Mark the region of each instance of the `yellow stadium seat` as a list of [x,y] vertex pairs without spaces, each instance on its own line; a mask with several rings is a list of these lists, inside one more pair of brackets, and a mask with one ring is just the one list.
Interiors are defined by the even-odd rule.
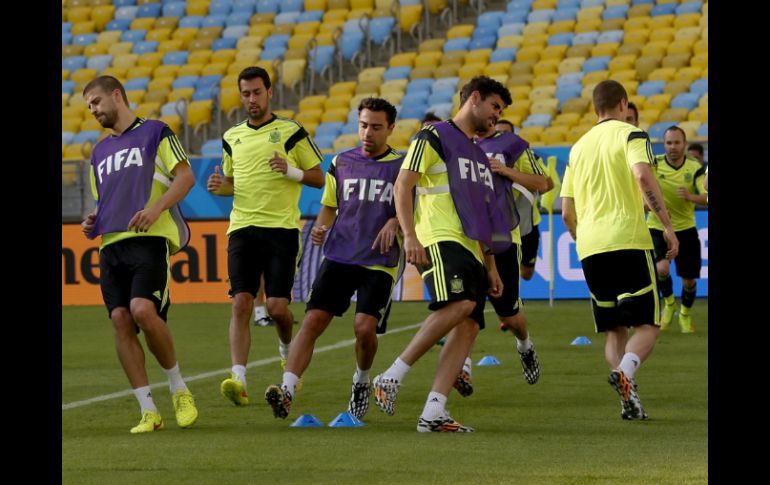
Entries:
[[399,24],[403,32],[408,33],[421,21],[422,17],[423,5],[412,5],[402,6],[399,8],[400,16],[400,20]]
[[474,77],[482,75],[487,64],[475,63],[473,64],[467,64],[462,66],[458,71],[458,75],[460,79],[460,84],[464,84],[463,81],[472,79]]
[[82,123],[82,117],[75,118],[62,118],[62,131],[77,133],[80,131],[80,127]]
[[78,105],[68,106],[62,108],[62,119],[77,119],[82,120],[88,116],[91,116],[87,112],[86,106],[82,104],[76,104]]
[[182,118],[178,115],[174,114],[174,115],[159,116],[158,120],[163,122],[167,124],[172,131],[177,134],[181,133],[182,127],[182,122],[183,124]]
[[262,13],[256,13],[251,16],[249,24],[250,26],[261,25],[269,25],[273,26],[275,18],[277,14],[272,12],[264,12]]
[[130,102],[139,104],[142,103],[147,92],[143,90],[126,90],[126,94]]
[[464,38],[469,38],[472,36],[475,26],[472,24],[459,24],[452,27],[447,31],[446,35],[447,39]]
[[543,50],[543,48],[539,46],[529,46],[527,47],[522,47],[517,53],[516,57],[517,61],[539,61]]
[[135,17],[131,22],[129,28],[132,30],[150,30],[153,28],[156,18],[154,17]]
[[190,102],[195,91],[195,88],[189,87],[191,88],[177,88],[172,90],[169,94],[167,98],[168,102],[177,101],[183,99]]
[[579,124],[570,128],[567,133],[565,137],[565,143],[569,144],[573,144],[578,141],[581,137],[591,129],[592,125],[588,124]]
[[128,80],[138,78],[148,78],[152,76],[153,68],[149,66],[136,66],[127,70],[126,77]]
[[63,109],[68,106],[68,103],[70,98],[70,94],[68,93],[62,93],[62,109]]
[[520,99],[529,99],[529,96],[532,90],[532,86],[512,86],[508,88],[511,94],[512,99],[516,102]]
[[694,55],[691,59],[691,66],[700,67],[704,69],[708,68],[708,52],[702,52]]
[[388,91],[390,92],[380,93],[379,97],[386,100],[393,105],[396,106],[401,104],[401,101],[404,96],[404,92]]
[[688,117],[688,121],[697,121],[703,123],[708,121],[708,107],[699,107],[689,112]]
[[531,86],[532,82],[535,77],[533,74],[520,73],[515,75],[511,74],[508,82],[508,86]]
[[512,35],[508,36],[504,36],[499,38],[496,45],[497,48],[510,48],[514,47],[519,48],[522,44],[524,39],[523,36],[517,35]]
[[662,111],[668,108],[672,99],[672,94],[663,93],[647,97],[645,104],[645,109],[657,109]]
[[[175,78],[174,76],[160,77],[156,75],[148,84],[148,91],[153,91],[161,89],[170,89],[172,85]],[[174,66],[178,68],[181,66]]]
[[[493,50],[488,48],[486,49],[478,49],[472,50],[465,52],[463,59],[463,64],[480,63],[485,64],[489,62],[489,57],[490,59]],[[462,51],[456,51],[459,52],[464,52]]]
[[407,52],[405,53],[395,54],[390,58],[389,63],[389,67],[413,67],[414,63],[417,53],[413,52]]
[[171,88],[158,88],[160,89],[152,90],[147,92],[144,97],[143,102],[147,103],[150,102],[156,102],[161,104],[161,105],[165,104],[171,91]]
[[172,17],[161,17],[157,18],[154,26],[156,29],[165,28],[171,29],[172,31],[176,28],[179,21],[179,17]]
[[[234,61],[237,53],[236,49],[221,49],[211,53],[209,62],[214,63],[223,63],[228,64]],[[188,57],[188,62],[190,62],[189,59]]]
[[592,101],[593,95],[593,91],[598,83],[590,83],[586,85],[585,84],[581,92],[581,97],[590,101]]
[[295,116],[295,120],[302,124],[303,126],[312,123],[316,123],[320,122],[321,116],[323,115],[323,111],[319,109],[312,109],[314,110],[301,111]]
[[550,35],[561,33],[566,33],[573,32],[576,24],[576,20],[562,20],[551,23],[548,27],[547,32]]
[[641,28],[639,29],[626,32],[624,36],[624,44],[640,44],[644,45],[650,40],[651,34],[649,30],[645,28]]
[[70,79],[76,83],[76,86],[83,86],[98,76],[98,72],[94,69],[85,68],[76,70],[70,75]]
[[418,51],[420,54],[430,52],[442,52],[446,39],[442,38],[437,39],[429,39],[424,41],[419,44]]
[[646,103],[646,98],[645,96],[635,95],[630,95],[629,98],[629,103],[634,103],[636,106],[638,111],[639,110],[644,109],[645,101]]
[[227,73],[228,63],[221,62],[219,63],[212,63],[204,65],[204,66],[200,73],[201,76],[220,75],[224,76]]
[[260,57],[262,52],[262,48],[251,48],[249,49],[242,49],[238,50],[235,56],[235,61],[250,63],[254,63],[258,61]]
[[158,46],[157,52],[167,52],[185,50],[187,45],[184,41],[177,39],[173,39],[171,40],[161,41]]
[[637,58],[637,56],[633,55],[623,55],[612,58],[608,64],[608,70],[612,73],[625,70],[633,69]]
[[102,31],[106,26],[113,18],[115,10],[116,9],[114,5],[97,5],[99,6],[94,6],[91,12],[90,20],[94,22],[96,31]]
[[588,110],[583,114],[581,118],[580,125],[589,125],[594,126],[598,121],[598,117],[595,111],[593,104],[591,103]]
[[143,118],[151,118],[155,119],[159,116],[160,112],[161,104],[156,102],[145,102],[140,104],[139,104],[135,110],[136,115]]
[[296,113],[292,110],[286,109],[284,110],[274,110],[273,113],[277,116],[283,118],[289,119],[293,119]]
[[558,73],[553,72],[551,73],[544,73],[539,75],[535,75],[531,82],[533,88],[544,86],[555,86],[559,77]]
[[654,70],[648,75],[648,80],[663,81],[669,81],[673,80],[676,70],[675,68],[667,67],[662,67]]
[[254,24],[249,27],[248,36],[251,37],[256,37],[265,38],[271,35],[275,27],[273,24],[263,24]]
[[324,109],[324,103],[327,98],[325,95],[316,95],[312,96],[306,96],[299,101],[298,106],[299,111],[301,112],[313,110],[320,110]]
[[661,66],[662,56],[643,56],[638,58],[635,62],[634,66],[638,74],[638,79],[643,81],[647,79],[648,75],[654,70]]
[[529,94],[529,98],[532,102],[545,99],[551,99],[555,97],[556,89],[556,85],[552,86],[539,86],[532,89]]
[[82,55],[86,46],[80,45],[69,44],[69,45],[62,46],[62,57],[66,57]]
[[314,34],[296,34],[289,38],[288,47],[290,49],[307,49],[308,45],[314,38]]
[[452,51],[448,52],[443,55],[441,60],[440,65],[444,65],[457,64],[461,65],[465,63],[465,59],[469,51],[463,50],[459,50],[457,51]]
[[264,38],[259,36],[244,36],[237,41],[236,48],[238,50],[250,49],[254,49],[261,48]]
[[593,7],[582,8],[577,14],[577,19],[579,23],[581,20],[596,19],[600,19],[604,8],[603,6],[597,6]]
[[348,9],[330,9],[325,12],[322,20],[322,25],[329,22],[341,21],[343,22],[348,19],[349,11]]
[[686,108],[668,108],[662,112],[659,118],[659,122],[669,121],[674,122],[678,122],[686,120],[689,110]]
[[324,101],[323,106],[323,110],[328,111],[334,109],[350,109],[349,103],[353,96],[343,95],[339,96],[333,96],[329,97]]
[[421,126],[420,121],[413,119],[406,119],[404,120],[398,120],[395,125],[393,132],[393,135],[397,135],[404,136],[409,139],[413,135],[419,130]]
[[198,63],[196,64],[186,64],[180,67],[178,74],[178,76],[200,76],[205,64]]
[[345,82],[338,82],[332,85],[329,89],[329,96],[346,95],[344,94],[351,95],[355,92],[356,85],[356,81],[349,81]]
[[642,29],[649,31],[650,29],[650,25],[651,17],[643,16],[645,17],[629,17],[624,25],[624,31],[627,33],[631,31]]
[[677,126],[682,129],[685,133],[688,140],[696,139],[698,138],[696,133],[702,122],[696,121],[681,121],[681,120],[677,122]]
[[676,34],[676,29],[670,27],[666,27],[655,30],[651,32],[649,37],[649,41],[656,41],[671,42],[674,38]]
[[613,71],[615,72],[610,71],[609,79],[617,81],[623,84],[628,81],[637,80],[637,73],[635,69],[622,69],[624,70]]
[[172,33],[172,29],[168,28],[158,28],[149,31],[146,35],[145,38],[146,41],[161,41],[170,39]]
[[522,43],[522,47],[537,46],[544,50],[547,45],[549,36],[546,32],[545,34],[536,34],[528,36],[525,36]]
[[573,112],[569,113],[562,113],[558,115],[554,118],[552,122],[552,126],[563,126],[570,127],[575,125],[579,123],[581,116],[582,115],[578,113]]
[[567,57],[560,62],[558,66],[558,73],[561,74],[576,72],[582,72],[582,67],[585,61],[586,57]]
[[204,16],[208,15],[209,3],[211,2],[208,0],[192,0],[188,2],[186,12],[187,16]]
[[592,49],[592,46],[588,44],[581,44],[575,45],[569,47],[566,54],[566,58],[572,58],[576,57],[581,58],[588,58]]
[[210,62],[213,52],[210,50],[198,50],[189,54],[187,60],[187,64],[200,64],[204,65]]
[[297,85],[301,86],[303,81],[307,62],[305,59],[286,59],[281,64],[281,74],[280,79],[284,86],[294,89]]
[[548,28],[550,24],[547,22],[532,22],[534,23],[529,23],[524,26],[522,33],[525,38],[542,34],[548,34]]
[[576,113],[581,114],[585,113],[591,103],[589,99],[584,98],[573,98],[568,100],[562,105],[561,110],[562,113]]
[[83,49],[83,55],[90,57],[96,55],[104,55],[108,53],[109,46],[105,44],[94,43],[87,46]]
[[519,60],[511,65],[509,72],[510,75],[515,77],[520,74],[532,74],[536,61],[523,61]]
[[379,93],[379,86],[381,85],[381,81],[368,81],[366,82],[359,82],[356,88],[355,95],[366,93]]
[[575,25],[574,29],[575,33],[581,33],[594,31],[598,31],[600,27],[602,22],[600,18],[587,18],[589,19],[578,20]]
[[213,100],[192,101],[187,107],[187,122],[190,127],[197,130],[202,126],[210,123],[212,118],[212,114]]
[[689,54],[671,54],[663,57],[661,64],[662,67],[667,68],[673,68],[677,70],[689,66],[690,60],[692,56]]
[[678,70],[675,77],[676,80],[680,80],[691,83],[693,81],[699,78],[702,72],[702,68],[695,66],[696,67],[691,66],[687,67],[684,67]]
[[108,49],[108,53],[113,56],[113,67],[116,55],[117,56],[130,54],[133,47],[133,42],[118,42],[111,45]]
[[557,61],[560,61],[565,58],[566,52],[569,46],[565,45],[553,45],[547,47],[542,51],[541,60],[553,59]]
[[639,81],[635,80],[627,80],[621,83],[623,84],[623,85],[626,90],[628,95],[631,96],[636,94],[639,85]]
[[534,101],[530,107],[530,114],[548,114],[554,116],[557,112],[559,103],[557,99],[539,99],[541,100]]
[[603,32],[613,30],[622,30],[626,19],[622,18],[613,18],[609,19],[603,20],[599,27],[599,31]]
[[199,39],[210,39],[214,40],[220,37],[220,36],[224,28],[217,26],[212,26],[210,27],[203,27],[199,29],[196,38]]
[[523,127],[518,134],[522,138],[531,143],[539,141],[541,136],[545,129],[544,127],[540,126],[534,126],[530,127]]
[[[170,40],[176,40],[185,41],[188,43],[195,39],[197,37],[199,29],[196,27],[182,27],[175,30],[171,35]],[[164,41],[170,39],[163,39]]]
[[512,61],[500,61],[488,64],[484,69],[484,75],[489,76],[505,74],[508,74],[509,70],[512,65]]
[[532,10],[551,9],[555,9],[557,5],[557,0],[535,0],[532,4]]
[[294,35],[314,35],[319,32],[320,25],[320,21],[311,21],[298,24],[294,27]]
[[612,42],[610,43],[606,43],[598,44],[592,48],[591,53],[592,57],[605,56],[615,56],[620,46],[620,44],[616,42]]
[[649,14],[654,6],[653,4],[638,4],[630,7],[627,12],[627,16],[629,19],[635,17],[642,17],[649,18]]
[[600,71],[595,71],[589,72],[585,74],[582,80],[583,86],[586,86],[592,84],[596,84],[602,81],[609,79],[609,71],[605,70]]
[[74,36],[93,33],[96,31],[96,26],[95,22],[91,21],[84,21],[82,22],[78,22],[73,24],[71,28],[71,34]]
[[[357,94],[352,97],[349,102],[348,108],[346,111],[346,113],[352,110],[356,110],[362,101],[363,100],[370,97],[374,97],[378,96],[377,92],[362,93]],[[341,108],[339,111],[340,112],[344,111]]]
[[678,15],[675,19],[673,24],[674,28],[679,29],[687,28],[689,27],[698,26],[701,16],[699,13],[688,13],[686,14]]
[[708,40],[706,39],[702,39],[697,41],[693,44],[693,53],[697,55],[698,54],[707,54],[708,52]]
[[545,129],[541,136],[540,141],[546,145],[559,145],[564,144],[568,130],[568,127],[564,126],[552,126]]
[[359,143],[359,139],[357,134],[345,134],[337,137],[333,144],[334,151],[338,151],[357,147]]
[[650,18],[649,26],[652,31],[663,28],[672,27],[676,16],[672,14],[666,15],[661,15]]
[[391,92],[399,92],[403,93],[408,83],[408,79],[398,79],[394,80],[385,81],[380,87],[380,93]]
[[373,67],[371,68],[367,68],[359,72],[358,77],[358,82],[382,82],[382,78],[386,69],[385,67]]
[[669,44],[666,51],[668,55],[677,54],[682,54],[691,55],[693,52],[693,46],[694,42],[690,41],[674,41]]
[[618,56],[631,55],[637,58],[641,55],[642,48],[644,47],[644,44],[622,44],[615,55]]
[[97,39],[96,44],[102,44],[107,46],[111,45],[120,41],[121,31],[105,31],[99,33]]
[[151,71],[162,64],[163,58],[163,53],[153,52],[150,52],[139,55],[136,66],[143,67],[150,67]]
[[295,24],[279,24],[274,26],[272,33],[272,35],[287,35],[291,36],[294,34],[294,30]]
[[238,111],[242,107],[239,89],[232,86],[222,86],[220,89],[219,105],[221,111],[227,114],[228,116]]
[[90,143],[83,144],[73,144],[67,145],[62,160],[88,160],[90,156],[90,152],[92,147]]
[[439,51],[430,51],[419,53],[414,59],[414,67],[434,67],[438,66],[442,58],[443,53]]
[[662,56],[666,55],[669,43],[666,41],[650,41],[642,48],[641,53],[642,56]]

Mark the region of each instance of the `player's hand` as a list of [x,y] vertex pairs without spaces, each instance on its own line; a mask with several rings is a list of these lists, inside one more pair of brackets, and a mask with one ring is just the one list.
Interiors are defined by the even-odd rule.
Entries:
[[136,232],[147,232],[152,225],[158,218],[160,214],[154,207],[141,210],[136,213],[129,222],[128,227],[129,232],[132,228]]
[[489,285],[488,294],[493,297],[499,298],[503,292],[503,283],[496,268],[488,271],[488,279]]
[[416,236],[405,236],[404,241],[404,249],[407,262],[419,266],[424,266],[428,264],[427,256],[424,248],[417,238]]
[[504,164],[497,159],[495,158],[490,158],[488,159],[491,170],[495,173],[503,174],[507,168]]
[[96,214],[96,208],[94,211],[88,214],[81,224],[82,228],[82,232],[88,237],[92,231],[94,227]]
[[686,188],[680,186],[680,187],[677,188],[677,195],[678,197],[683,199],[688,200],[690,199],[690,195],[689,190],[688,192]]
[[288,162],[283,158],[280,155],[277,151],[275,151],[273,157],[269,160],[269,164],[272,170],[286,175],[288,168]]
[[207,181],[207,190],[211,193],[217,193],[222,185],[223,179],[220,173],[220,166],[216,164],[214,173],[210,175]]
[[666,253],[666,259],[670,260],[674,259],[678,254],[679,246],[679,242],[677,237],[675,233],[672,229],[664,229],[664,237],[667,243],[668,249]]
[[323,245],[326,234],[328,230],[327,226],[323,225],[319,226],[315,224],[311,230],[311,240],[314,245],[318,246]]
[[371,248],[372,250],[379,248],[381,254],[385,254],[393,245],[399,226],[398,220],[395,218],[390,218],[385,224],[379,232]]

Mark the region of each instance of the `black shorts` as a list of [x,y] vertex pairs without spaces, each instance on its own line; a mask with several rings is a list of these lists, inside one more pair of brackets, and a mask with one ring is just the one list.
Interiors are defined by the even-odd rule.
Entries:
[[521,255],[520,246],[514,243],[508,250],[495,256],[496,267],[503,284],[503,294],[498,298],[490,296],[489,299],[496,313],[500,317],[509,317],[514,316],[519,313],[520,309],[519,278],[519,267]]
[[116,242],[107,246],[100,251],[99,265],[100,269],[100,287],[109,316],[115,308],[122,307],[129,309],[132,298],[144,298],[153,302],[160,317],[165,321],[170,303],[168,281],[169,269],[168,264],[169,252],[167,240],[162,237],[150,236],[134,237]]
[[531,231],[522,237],[521,252],[521,265],[529,267],[534,267],[536,263],[538,248],[540,240],[540,236],[539,225],[534,225]]
[[443,307],[450,302],[468,300],[476,302],[476,306],[469,317],[478,323],[482,330],[484,326],[484,308],[486,300],[488,287],[487,271],[481,263],[465,248],[460,243],[449,241],[442,241],[425,248],[429,262],[427,266],[418,266],[417,268],[428,289],[431,299],[428,309],[435,311]]
[[297,229],[267,228],[249,226],[237,230],[229,235],[228,250],[228,270],[230,289],[228,293],[231,297],[244,291],[256,297],[260,284],[260,278],[264,272],[266,296],[291,299],[295,273],[299,260],[300,234]]
[[[676,268],[676,273],[678,277],[689,279],[696,279],[700,278],[701,263],[701,248],[697,228],[693,227],[682,231],[676,231],[675,233],[679,242],[679,251],[674,260]],[[655,251],[655,262],[665,259],[666,252],[668,248],[662,230],[650,229],[651,234]]]
[[358,265],[345,264],[324,259],[319,269],[312,288],[306,308],[306,312],[313,309],[323,310],[338,316],[342,316],[350,306],[352,296],[356,292],[356,313],[362,313],[375,317],[379,322],[390,301],[394,282],[392,277],[383,271],[371,269]]
[[656,271],[651,250],[619,250],[589,256],[581,261],[584,274],[591,296],[596,332],[602,332],[618,327],[631,327],[646,324],[658,325],[659,305]]

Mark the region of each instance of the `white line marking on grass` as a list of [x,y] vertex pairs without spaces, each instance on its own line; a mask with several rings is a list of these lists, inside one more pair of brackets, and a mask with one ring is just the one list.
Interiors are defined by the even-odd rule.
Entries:
[[[132,395],[134,390],[129,389],[84,400],[62,404],[62,411],[85,406],[99,402]],[[353,345],[357,341],[354,339],[348,339],[326,346],[314,349],[314,354],[335,350]],[[185,378],[185,382],[190,382],[205,379],[225,373],[229,372],[230,368],[224,368],[219,370],[208,372]],[[248,363],[246,367],[250,368],[268,365],[279,361],[280,357],[273,357],[255,361]],[[409,325],[388,330],[384,336],[418,328],[423,322]],[[158,388],[167,386],[166,382],[150,384],[150,388]]]

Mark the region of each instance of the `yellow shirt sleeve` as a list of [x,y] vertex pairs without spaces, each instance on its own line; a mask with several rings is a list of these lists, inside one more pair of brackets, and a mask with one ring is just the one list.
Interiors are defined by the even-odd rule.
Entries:
[[440,144],[435,128],[431,126],[427,126],[420,131],[410,145],[401,167],[401,169],[409,170],[423,174],[425,174],[428,168],[437,163],[444,163],[440,156],[436,151],[433,144]]
[[563,176],[560,195],[562,198],[567,197],[574,198],[574,194],[570,165],[569,162],[565,169],[564,178]]
[[654,166],[655,164],[649,137],[646,132],[640,131],[634,131],[629,134],[626,155],[628,165],[631,167],[637,163],[646,163]]
[[92,164],[89,172],[90,186],[93,198],[98,201],[99,198],[96,184],[94,171],[93,166]]
[[325,183],[321,200],[321,204],[325,206],[336,208],[338,205],[336,190],[337,190],[336,183],[336,175],[335,177],[337,155],[332,160],[325,176]]
[[162,162],[166,173],[171,174],[178,163],[189,163],[187,156],[178,138],[167,126],[163,134],[157,150],[157,155]]
[[222,164],[222,175],[229,177],[233,177],[233,167],[232,150],[228,142],[223,139],[222,141],[223,145]]
[[320,164],[323,160],[323,156],[320,151],[305,130],[300,127],[300,130],[293,135],[287,143],[288,146],[294,137],[300,138],[287,150],[288,159],[292,165],[303,170],[308,170]]

